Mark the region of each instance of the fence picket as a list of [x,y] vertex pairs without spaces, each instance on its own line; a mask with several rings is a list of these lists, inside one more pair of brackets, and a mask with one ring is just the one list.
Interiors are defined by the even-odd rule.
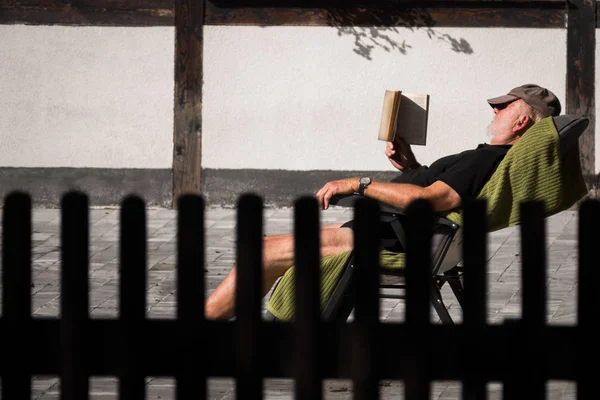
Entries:
[[545,342],[546,308],[547,297],[546,292],[547,277],[545,215],[544,204],[540,202],[526,202],[521,204],[521,224],[522,228],[521,243],[522,266],[521,271],[523,295],[522,300],[522,328],[527,330],[526,336],[519,339],[525,344],[527,352],[526,361],[523,365],[528,371],[520,377],[527,379],[527,383],[530,389],[523,392],[527,400],[546,400],[546,381],[548,377],[547,369],[546,350],[548,344]]
[[261,311],[262,289],[262,247],[263,225],[262,217],[263,209],[262,200],[258,195],[246,194],[240,197],[238,202],[237,239],[236,308],[236,321],[235,325],[237,349],[236,378],[236,399],[262,399],[263,391],[263,385],[260,358],[260,343],[262,323]]
[[205,237],[204,200],[201,196],[189,194],[180,196],[178,202],[177,225],[177,317],[179,334],[181,346],[182,362],[177,366],[176,381],[176,399],[183,399],[191,393],[195,393],[198,400],[206,399],[207,394],[206,379],[206,363],[198,362],[204,358],[200,344],[209,343],[203,339],[206,334],[204,320],[205,313],[204,306],[204,300],[205,284],[204,279],[205,257]]
[[464,297],[463,322],[465,329],[462,343],[463,355],[462,359],[465,377],[463,381],[463,400],[487,400],[487,390],[485,377],[481,367],[485,365],[485,361],[481,356],[483,348],[487,344],[481,342],[480,338],[486,336],[487,320],[487,304],[486,300],[487,282],[487,202],[483,200],[477,200],[465,205],[463,223],[463,251],[464,283]]
[[61,257],[62,261],[61,280],[61,355],[62,359],[61,386],[61,399],[66,400],[88,399],[89,377],[87,362],[87,349],[90,344],[86,341],[87,335],[87,326],[89,307],[88,295],[89,291],[88,275],[89,261],[88,257],[89,241],[89,231],[88,198],[84,193],[70,192],[63,196],[61,204]]
[[145,377],[142,369],[144,364],[142,360],[145,350],[143,346],[143,338],[149,334],[144,328],[146,320],[147,244],[146,221],[146,213],[144,200],[137,196],[129,195],[122,201],[120,220],[120,291],[119,296],[120,318],[124,348],[122,352],[124,356],[124,364],[119,375],[119,397],[130,400],[145,400]]
[[[545,233],[544,204],[536,201],[530,201],[520,204],[521,260],[522,316],[521,320],[510,320],[506,322],[512,335],[512,350],[516,364],[511,373],[507,373],[504,389],[504,398],[517,399],[532,399],[545,400],[546,396],[547,362],[546,357],[545,329],[546,309],[546,256]],[[507,362],[504,366],[506,371],[511,371]]]
[[295,322],[296,344],[296,358],[294,366],[295,376],[295,398],[299,400],[318,400],[322,399],[321,376],[319,358],[319,344],[321,312],[320,307],[320,278],[319,274],[320,256],[320,244],[319,213],[318,204],[315,198],[309,197],[299,198],[295,203],[294,214],[294,225],[295,293],[296,315]]
[[577,399],[589,399],[597,397],[597,372],[595,368],[589,368],[600,359],[600,352],[598,345],[596,324],[600,302],[596,286],[600,280],[600,271],[598,267],[597,252],[598,245],[597,232],[600,219],[600,201],[596,199],[588,199],[581,203],[578,222],[578,274],[577,313],[578,319],[576,329],[577,333],[576,338],[576,367]]
[[546,239],[544,209],[544,204],[539,202],[528,202],[521,205],[521,228],[522,284],[523,292],[522,311],[523,321],[529,328],[540,329],[546,324]]
[[352,374],[354,385],[355,399],[364,400],[379,399],[379,375],[377,369],[377,354],[379,315],[379,243],[380,239],[379,224],[379,206],[377,202],[367,197],[356,202],[354,214],[356,225],[354,240],[356,279],[356,295],[354,315],[355,321]]
[[28,194],[20,192],[13,192],[6,196],[3,212],[2,243],[2,277],[3,303],[2,328],[0,332],[2,342],[3,355],[0,359],[2,375],[2,388],[1,399],[31,398],[31,380],[29,371],[32,366],[22,367],[22,363],[16,363],[22,358],[29,359],[29,338],[32,334],[31,327],[31,284],[32,234],[31,199]]
[[429,338],[430,326],[430,299],[431,291],[436,289],[431,284],[431,240],[433,225],[433,213],[430,202],[420,199],[411,203],[407,209],[406,228],[407,245],[406,254],[406,324],[409,333],[408,337],[410,350],[405,361],[405,391],[407,400],[429,400],[430,394],[429,354],[432,343]]

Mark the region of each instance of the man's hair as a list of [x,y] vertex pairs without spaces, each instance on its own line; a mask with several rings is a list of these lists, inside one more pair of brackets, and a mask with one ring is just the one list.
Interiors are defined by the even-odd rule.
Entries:
[[532,119],[534,123],[538,122],[549,115],[545,115],[541,112],[530,105],[524,101],[522,102],[523,106],[523,112],[525,112]]

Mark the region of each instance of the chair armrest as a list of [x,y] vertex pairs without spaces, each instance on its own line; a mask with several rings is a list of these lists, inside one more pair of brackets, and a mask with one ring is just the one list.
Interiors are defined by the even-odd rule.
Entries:
[[[330,200],[330,205],[335,205],[343,207],[348,207],[352,208],[355,204],[358,199],[364,198],[364,196],[357,194],[351,194],[349,195],[334,195]],[[400,208],[394,207],[385,203],[379,202],[380,209],[382,213],[387,214],[406,215],[405,210]]]
[[[405,210],[380,202],[378,202],[380,206],[380,216],[379,218],[381,222],[389,223],[395,234],[397,240],[403,248],[407,247],[406,233],[403,225],[402,225],[400,215],[406,215]],[[334,195],[330,200],[330,204],[345,207],[354,207],[356,202],[365,196],[357,194],[352,194],[350,195]],[[435,232],[446,232],[449,227],[452,231],[451,238],[460,227],[448,219],[435,214],[434,215]],[[439,264],[436,264],[436,271],[439,267]],[[446,236],[449,234],[445,233],[443,234]]]
[[[330,204],[345,207],[353,208],[358,199],[364,198],[364,196],[354,193],[356,194],[344,195],[334,195],[330,200]],[[402,208],[394,207],[385,203],[379,202],[380,210],[382,215],[381,220],[384,222],[388,222],[393,219],[394,219],[399,215],[406,215],[406,211]],[[434,214],[434,223],[436,223],[450,226],[457,230],[456,224],[444,217]]]

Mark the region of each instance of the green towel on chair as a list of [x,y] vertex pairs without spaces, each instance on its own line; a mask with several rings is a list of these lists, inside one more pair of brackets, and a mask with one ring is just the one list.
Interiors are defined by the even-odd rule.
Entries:
[[[490,179],[479,193],[478,198],[488,200],[488,220],[490,232],[518,224],[520,203],[533,200],[544,201],[547,217],[569,208],[588,192],[581,171],[578,146],[573,147],[561,164],[559,146],[559,136],[551,117],[547,117],[531,127],[508,152]],[[460,211],[453,211],[442,215],[462,226],[462,217]]]
[[[488,224],[490,232],[518,224],[520,203],[535,200],[544,202],[547,216],[566,210],[586,194],[587,190],[581,171],[578,146],[574,146],[561,165],[559,146],[559,136],[551,117],[547,117],[534,125],[524,134],[508,152],[478,196],[479,199],[486,199],[488,203]],[[292,267],[284,275],[278,283],[267,305],[267,309],[281,321],[291,321],[294,317],[294,268]],[[321,309],[325,306],[335,287],[351,254],[351,250],[334,256],[322,257],[320,269],[321,285]],[[380,255],[380,267],[390,269],[404,268],[404,254],[381,250]],[[462,226],[462,217],[460,209],[439,214]]]

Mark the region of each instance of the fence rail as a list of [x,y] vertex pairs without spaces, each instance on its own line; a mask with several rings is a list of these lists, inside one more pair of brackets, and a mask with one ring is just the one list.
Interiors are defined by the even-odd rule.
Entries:
[[264,377],[286,377],[295,379],[296,399],[320,399],[322,379],[337,378],[353,379],[355,399],[377,399],[379,379],[404,380],[407,399],[429,399],[430,383],[435,380],[461,380],[464,399],[485,399],[487,381],[503,382],[505,399],[544,399],[547,380],[575,380],[578,399],[598,398],[593,389],[599,350],[593,324],[599,309],[596,285],[600,274],[595,261],[596,243],[594,234],[600,217],[600,201],[586,199],[579,208],[579,252],[578,321],[576,326],[546,325],[546,252],[543,204],[533,202],[521,204],[523,317],[497,326],[486,323],[486,243],[485,204],[479,201],[465,207],[464,220],[465,305],[463,323],[451,326],[430,323],[429,283],[430,244],[433,215],[428,203],[417,200],[407,210],[407,292],[405,321],[395,323],[379,322],[377,203],[366,198],[355,205],[356,232],[355,239],[357,293],[354,321],[343,324],[320,321],[318,292],[319,213],[315,199],[307,197],[296,200],[294,221],[297,272],[296,294],[299,298],[295,323],[274,323],[261,320],[262,199],[250,193],[240,197],[237,215],[237,320],[225,322],[204,320],[204,202],[201,196],[187,195],[179,198],[177,244],[177,319],[147,319],[145,314],[146,260],[146,220],[144,199],[131,195],[123,200],[120,212],[120,275],[119,316],[115,319],[90,319],[88,313],[89,220],[87,195],[75,191],[64,194],[61,204],[61,310],[59,318],[32,318],[31,311],[32,200],[27,193],[13,192],[6,197],[3,210],[2,255],[3,311],[0,324],[2,399],[30,398],[32,374],[59,375],[63,400],[88,398],[89,376],[118,376],[120,399],[144,399],[146,376],[175,376],[177,398],[206,398],[206,377],[231,376],[236,379],[236,398],[262,398]]

